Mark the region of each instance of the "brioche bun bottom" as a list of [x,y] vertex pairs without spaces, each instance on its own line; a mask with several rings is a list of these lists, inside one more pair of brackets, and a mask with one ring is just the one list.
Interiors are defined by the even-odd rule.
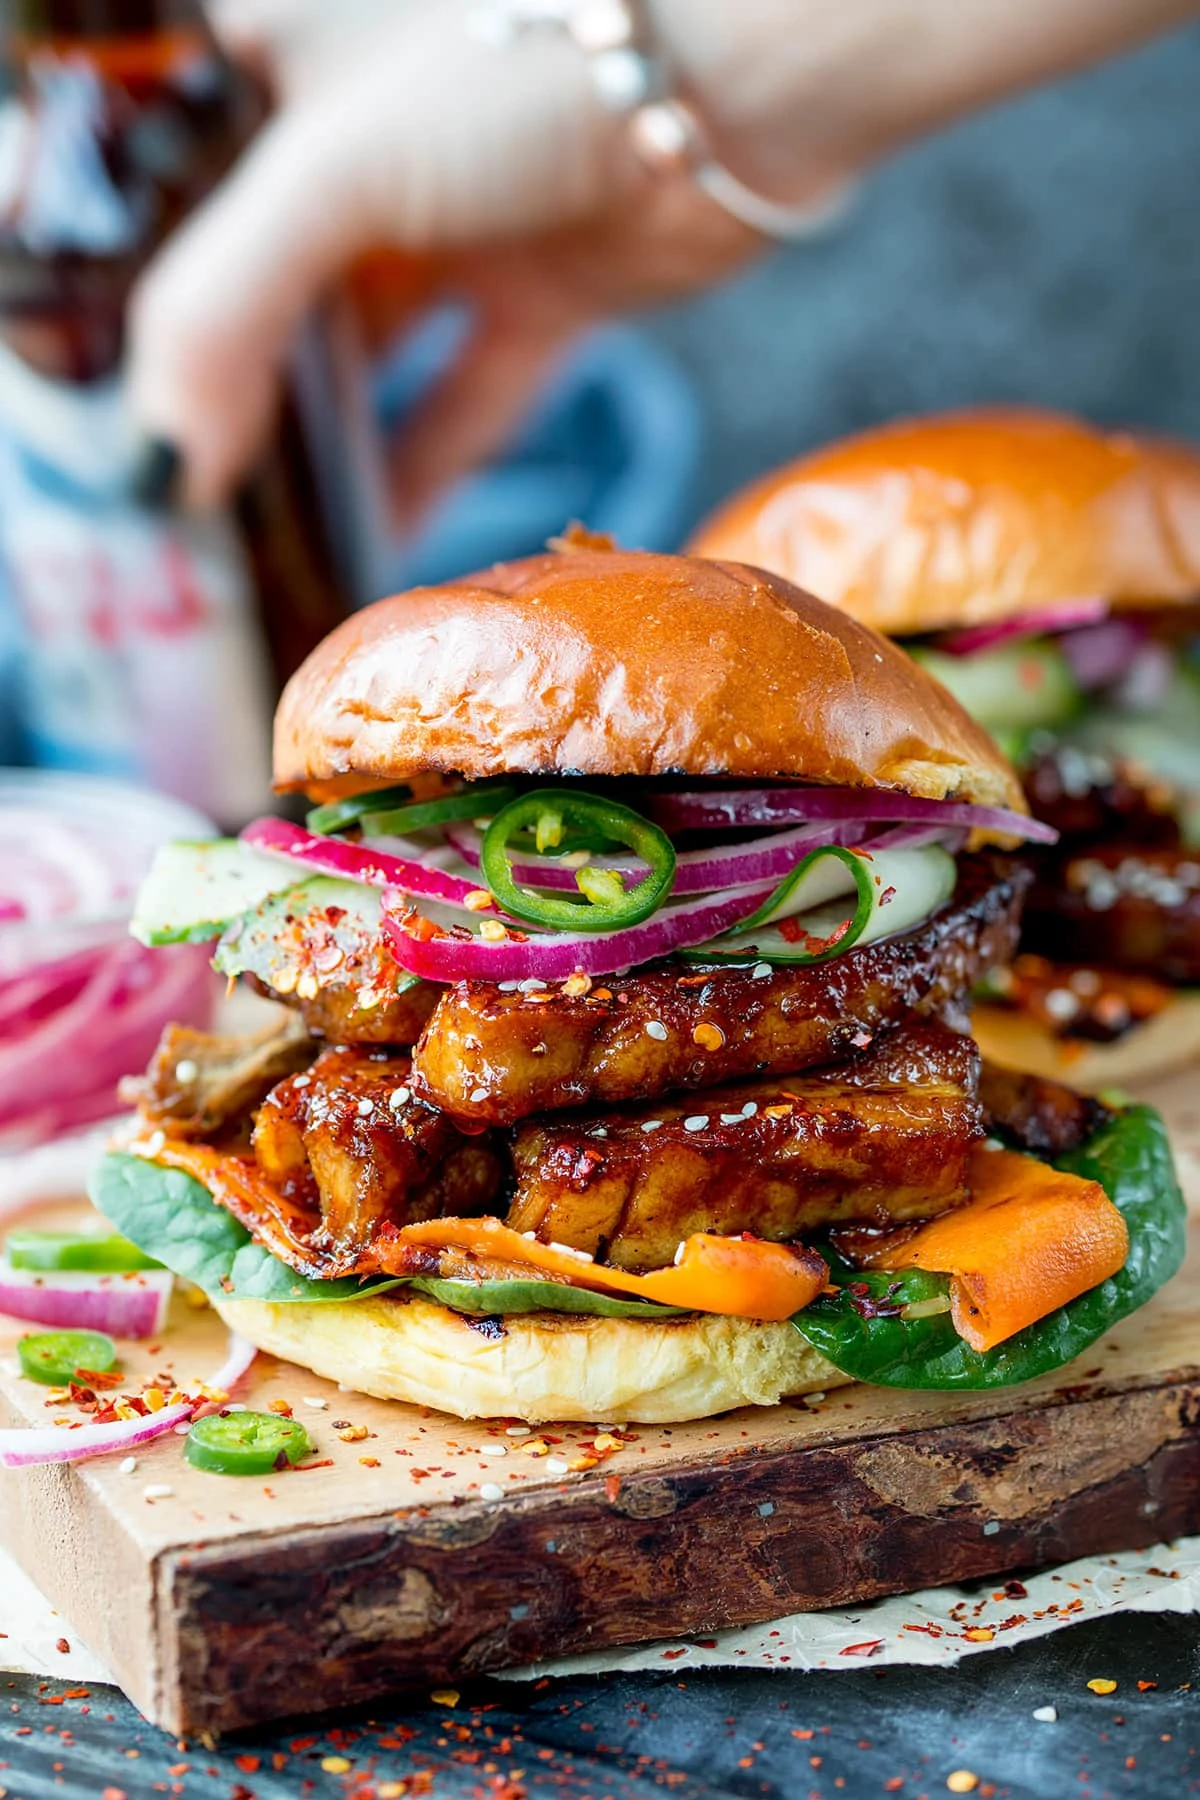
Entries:
[[1200,991],[1179,992],[1168,1008],[1108,1044],[1055,1036],[1026,1014],[1006,1007],[979,1005],[973,1010],[971,1029],[984,1058],[1009,1068],[1060,1081],[1087,1093],[1138,1082],[1200,1059]]
[[809,1346],[789,1322],[767,1323],[706,1313],[656,1321],[545,1313],[509,1315],[499,1334],[419,1294],[346,1302],[280,1304],[243,1300],[214,1302],[224,1322],[262,1349],[361,1393],[428,1407],[464,1418],[517,1418],[532,1423],[563,1422],[681,1423],[749,1405],[771,1405],[789,1396],[845,1384],[849,1379]]

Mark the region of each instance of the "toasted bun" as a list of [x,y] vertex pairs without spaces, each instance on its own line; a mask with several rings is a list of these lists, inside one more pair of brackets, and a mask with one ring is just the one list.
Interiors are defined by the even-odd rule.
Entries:
[[1200,454],[1181,443],[1100,431],[1076,419],[1037,410],[988,409],[903,421],[842,441],[792,463],[739,493],[701,527],[690,548],[699,555],[740,558],[778,572],[888,635],[904,635],[1004,619],[1058,600],[1100,596],[1128,607],[1194,600],[1200,595]]
[[1022,1011],[989,1005],[975,1007],[971,1030],[985,1058],[1004,1066],[1059,1081],[1086,1092],[1141,1084],[1168,1071],[1200,1060],[1200,992],[1179,993],[1168,1008],[1110,1043],[1093,1043],[1055,1036]]
[[380,602],[345,620],[313,653],[287,685],[276,719],[275,772],[280,787],[305,787],[346,776],[401,781],[432,772],[479,778],[509,773],[774,778],[896,789],[931,799],[951,797],[1026,810],[1016,778],[988,737],[933,680],[889,644],[775,576],[735,564],[580,547],[508,564],[451,585],[418,589]]
[[549,1314],[510,1315],[499,1335],[424,1297],[416,1295],[310,1305],[222,1300],[214,1303],[227,1324],[259,1347],[364,1394],[426,1406],[464,1418],[515,1417],[534,1423],[556,1421],[671,1423],[701,1418],[749,1404],[770,1405],[786,1396],[841,1385],[848,1379],[805,1343],[789,1322],[762,1323],[714,1315],[693,1315],[656,1321]]

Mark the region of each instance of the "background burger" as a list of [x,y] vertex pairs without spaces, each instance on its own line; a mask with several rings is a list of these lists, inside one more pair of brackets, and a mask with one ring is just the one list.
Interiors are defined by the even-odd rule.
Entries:
[[980,1008],[975,1029],[988,1054],[1096,1089],[1200,1054],[1200,939],[1200,456],[1176,442],[1101,432],[1070,418],[1030,410],[986,410],[905,421],[832,445],[763,479],[735,498],[700,529],[694,548],[708,555],[737,557],[780,573],[904,643],[993,734],[1021,769],[1033,812],[1060,830],[1058,846],[1041,856],[1015,969],[992,982],[995,1005]]
[[1117,1114],[1051,1085],[986,1075],[962,1023],[970,987],[1011,954],[1027,872],[1004,850],[1033,832],[1018,783],[991,740],[923,669],[865,627],[778,580],[734,564],[626,554],[571,540],[558,552],[382,602],[339,627],[289,684],[276,723],[278,784],[320,797],[304,829],[271,818],[231,841],[168,850],[140,899],[136,930],[151,942],[215,938],[215,965],[285,1002],[286,1024],[253,1042],[169,1030],[144,1081],[132,1139],[99,1167],[94,1197],[120,1230],[209,1292],[222,1315],[257,1344],[358,1389],[476,1416],[680,1420],[855,1378],[916,1387],[993,1387],[1053,1369],[1148,1297],[1180,1260],[1183,1210],[1157,1116],[1137,1107]]

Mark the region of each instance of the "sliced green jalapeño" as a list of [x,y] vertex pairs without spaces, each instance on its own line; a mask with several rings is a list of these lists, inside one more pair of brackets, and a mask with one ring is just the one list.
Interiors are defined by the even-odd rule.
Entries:
[[[676,861],[673,845],[661,829],[631,809],[605,797],[570,790],[540,789],[519,796],[495,815],[484,836],[481,851],[481,873],[496,903],[507,913],[532,923],[567,931],[610,932],[636,925],[649,918],[668,897],[674,880]],[[645,876],[628,889],[620,872],[583,866],[575,874],[582,901],[562,899],[516,883],[512,865],[513,840],[528,832],[534,850],[561,849],[569,831],[612,847],[624,846],[648,866]]]
[[301,1422],[278,1414],[249,1411],[223,1411],[195,1421],[189,1429],[184,1445],[186,1462],[203,1471],[232,1476],[259,1476],[299,1462],[312,1451],[312,1441]]
[[118,1357],[115,1343],[104,1333],[65,1329],[28,1335],[20,1339],[17,1348],[22,1373],[28,1378],[46,1385],[64,1387],[74,1380],[86,1378],[87,1373],[106,1374],[117,1368]]

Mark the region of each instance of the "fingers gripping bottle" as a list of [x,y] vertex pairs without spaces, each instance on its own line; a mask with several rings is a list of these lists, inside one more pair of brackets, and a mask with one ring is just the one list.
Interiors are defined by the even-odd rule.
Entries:
[[295,387],[284,402],[274,442],[234,508],[194,518],[138,497],[145,456],[129,416],[122,370],[126,308],[132,285],[161,240],[215,185],[249,138],[263,112],[260,94],[222,55],[191,0],[8,0],[0,12],[0,641],[9,646],[9,681],[0,673],[1,736],[23,760],[134,777],[185,799],[230,826],[261,809],[269,786],[269,719],[277,687],[344,611]]

